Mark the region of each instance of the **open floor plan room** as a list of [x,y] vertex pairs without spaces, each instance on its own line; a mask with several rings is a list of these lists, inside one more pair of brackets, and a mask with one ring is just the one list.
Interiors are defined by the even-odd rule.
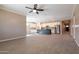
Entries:
[[0,54],[79,54],[79,5],[71,4],[0,4]]

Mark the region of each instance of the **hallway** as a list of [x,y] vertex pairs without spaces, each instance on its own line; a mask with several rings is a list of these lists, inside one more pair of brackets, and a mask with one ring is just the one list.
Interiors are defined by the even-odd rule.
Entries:
[[29,36],[26,38],[13,40],[5,42],[1,42],[0,45],[0,53],[31,53],[32,55],[32,53],[36,54],[40,53],[41,54],[48,54],[46,53],[51,54],[73,54],[77,53],[75,54],[79,53],[79,49],[76,43],[72,37],[70,35],[66,34],[61,35],[57,34],[53,34],[51,35],[33,35]]

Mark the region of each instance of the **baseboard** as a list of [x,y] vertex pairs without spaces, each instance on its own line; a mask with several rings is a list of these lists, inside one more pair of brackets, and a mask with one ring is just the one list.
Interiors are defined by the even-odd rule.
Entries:
[[5,42],[6,41],[18,39],[27,37],[25,36],[20,36],[18,37],[7,39],[0,40],[0,42]]
[[75,38],[75,41],[79,48],[79,44],[76,40]]
[[75,36],[74,38],[73,35],[71,35],[76,43],[78,47],[79,47],[78,41],[77,43]]

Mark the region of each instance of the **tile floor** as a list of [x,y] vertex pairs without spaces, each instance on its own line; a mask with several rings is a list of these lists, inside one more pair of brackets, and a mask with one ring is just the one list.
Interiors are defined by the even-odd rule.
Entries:
[[0,53],[2,54],[6,53],[7,54],[78,54],[79,52],[79,48],[74,40],[70,35],[66,34],[61,35],[57,34],[53,34],[51,35],[34,35],[28,36],[25,38],[21,39],[17,39],[9,41],[3,42],[0,43]]

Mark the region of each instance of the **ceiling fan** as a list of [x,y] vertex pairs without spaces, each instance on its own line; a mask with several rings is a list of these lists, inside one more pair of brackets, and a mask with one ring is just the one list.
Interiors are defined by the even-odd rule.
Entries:
[[25,6],[27,7],[24,7],[32,10],[30,11],[29,12],[29,13],[34,12],[37,14],[39,14],[39,11],[44,11],[44,9],[37,8],[38,5],[36,4],[35,3],[33,8]]

